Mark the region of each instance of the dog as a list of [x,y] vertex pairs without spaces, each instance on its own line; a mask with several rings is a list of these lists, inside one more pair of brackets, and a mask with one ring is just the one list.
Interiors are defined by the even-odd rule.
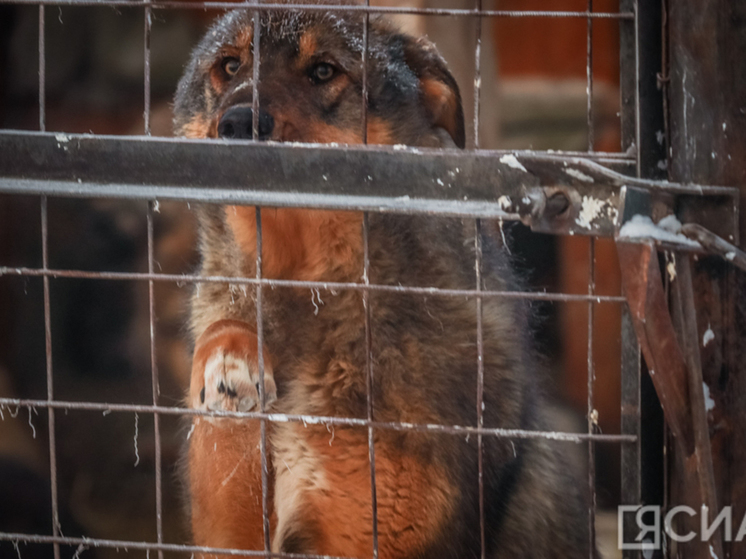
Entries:
[[[257,340],[257,297],[255,287],[203,282],[192,296],[190,325],[195,345],[188,406],[202,410],[259,411],[259,357],[263,359],[266,409],[272,413],[366,419],[368,411],[366,312],[360,291],[280,287],[262,289],[263,344]],[[477,299],[371,290],[369,294],[373,416],[374,421],[477,426]],[[362,144],[362,14],[303,10],[289,6],[261,13],[258,141]],[[269,535],[273,552],[364,558],[374,556],[373,510],[367,427],[267,421]],[[478,437],[436,432],[374,428],[374,454],[378,547],[381,558],[478,558],[482,552],[479,496]],[[484,550],[486,558],[577,558],[589,556],[588,498],[563,451],[565,443],[539,438],[501,438],[484,435],[483,440]],[[397,32],[384,18],[369,18],[367,143],[432,147],[464,147],[464,122],[458,86],[432,43]],[[194,418],[185,461],[194,544],[219,548],[264,550],[260,419]],[[220,17],[193,52],[175,95],[175,131],[184,138],[252,138],[252,12],[236,10]],[[369,218],[369,267],[371,284],[470,289],[475,288],[475,223],[469,220],[372,213]],[[262,277],[274,279],[360,283],[364,268],[363,217],[361,212],[262,208]],[[483,422],[489,428],[542,430],[547,427],[525,302],[489,296],[483,300]],[[208,205],[199,208],[202,275],[255,278],[257,249],[256,208]],[[480,234],[483,289],[519,289],[502,242],[485,231]]]

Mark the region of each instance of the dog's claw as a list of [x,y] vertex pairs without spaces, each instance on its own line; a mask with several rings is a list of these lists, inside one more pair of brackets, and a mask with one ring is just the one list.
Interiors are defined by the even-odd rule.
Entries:
[[[258,388],[260,375],[256,361],[243,356],[236,355],[219,348],[207,359],[204,370],[204,386],[200,393],[200,407],[209,410],[248,412],[259,408],[260,401]],[[273,377],[269,372],[265,370],[264,380],[266,405],[271,404],[276,398],[276,389]]]

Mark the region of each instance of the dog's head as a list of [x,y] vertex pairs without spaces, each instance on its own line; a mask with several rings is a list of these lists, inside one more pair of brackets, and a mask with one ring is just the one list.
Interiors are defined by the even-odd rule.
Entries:
[[[326,11],[302,11],[289,5],[285,10],[260,12],[260,49],[258,139],[323,143],[362,144],[363,18],[362,13],[337,13]],[[465,140],[462,106],[458,86],[432,43],[399,33],[384,19],[371,16],[369,25],[367,67],[368,102],[367,141],[371,144],[401,144],[430,147],[455,145],[463,148]],[[178,135],[194,138],[252,138],[253,19],[251,11],[232,11],[217,21],[196,48],[179,84],[175,100],[175,130]]]

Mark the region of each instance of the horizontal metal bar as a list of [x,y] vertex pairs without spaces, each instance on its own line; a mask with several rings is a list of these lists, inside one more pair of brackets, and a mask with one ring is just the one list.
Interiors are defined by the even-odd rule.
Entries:
[[238,285],[265,285],[272,288],[293,288],[337,290],[371,291],[414,294],[433,296],[479,298],[502,298],[564,302],[622,303],[626,300],[619,296],[533,292],[447,289],[432,287],[369,284],[342,282],[329,282],[222,276],[201,276],[197,275],[152,273],[67,270],[18,267],[0,267],[0,276],[43,277],[127,281],[161,281],[184,285],[190,283],[226,283]]
[[252,557],[271,557],[281,559],[355,559],[353,558],[279,552],[269,552],[262,550],[244,550],[228,548],[218,548],[188,545],[148,542],[141,542],[82,537],[82,538],[73,537],[51,536],[35,534],[0,532],[0,541],[10,541],[15,543],[52,544],[75,546],[86,548],[96,548],[100,547],[129,550],[131,549],[151,551],[162,551],[188,553],[201,553],[213,555],[225,555],[241,557],[245,556]]
[[0,398],[0,412],[3,407],[45,408],[87,411],[151,413],[185,416],[201,416],[221,418],[268,420],[277,423],[299,423],[317,425],[365,427],[397,431],[412,431],[466,436],[479,435],[511,439],[542,439],[578,443],[589,440],[610,443],[631,443],[636,441],[635,435],[574,433],[517,429],[492,428],[435,424],[420,424],[405,422],[384,422],[355,418],[257,412],[243,412],[213,411],[164,406],[106,403],[39,400]]
[[[693,197],[714,196],[737,197],[736,188],[675,184],[635,179],[609,169],[588,158],[546,153],[416,148],[401,146],[355,146],[137,137],[121,137],[4,131],[0,133],[0,192],[85,197],[193,200],[204,202],[285,207],[307,207],[381,212],[418,213],[511,220],[520,219],[542,232],[613,236],[622,207],[621,186],[632,185],[650,192]],[[560,205],[547,202],[556,196],[563,197]]]
[[289,10],[336,12],[358,12],[376,14],[425,15],[430,16],[463,16],[513,18],[582,18],[628,20],[634,19],[634,12],[607,12],[532,10],[490,10],[406,7],[351,5],[301,4],[288,5],[275,3],[267,4],[254,4],[246,2],[198,1],[193,2],[164,0],[152,2],[145,0],[0,0],[0,4],[25,5],[38,5],[118,7],[131,7],[135,8],[148,6],[154,9],[214,9],[221,10],[250,8],[255,11]]

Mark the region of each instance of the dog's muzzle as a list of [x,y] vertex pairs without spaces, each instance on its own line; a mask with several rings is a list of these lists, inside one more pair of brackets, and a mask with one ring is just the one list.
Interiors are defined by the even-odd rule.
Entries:
[[[252,139],[253,135],[252,131],[253,111],[251,107],[243,106],[235,106],[226,111],[222,116],[219,121],[217,130],[219,137],[230,139]],[[258,118],[258,140],[265,140],[269,139],[274,128],[274,119],[269,113],[260,108]]]

